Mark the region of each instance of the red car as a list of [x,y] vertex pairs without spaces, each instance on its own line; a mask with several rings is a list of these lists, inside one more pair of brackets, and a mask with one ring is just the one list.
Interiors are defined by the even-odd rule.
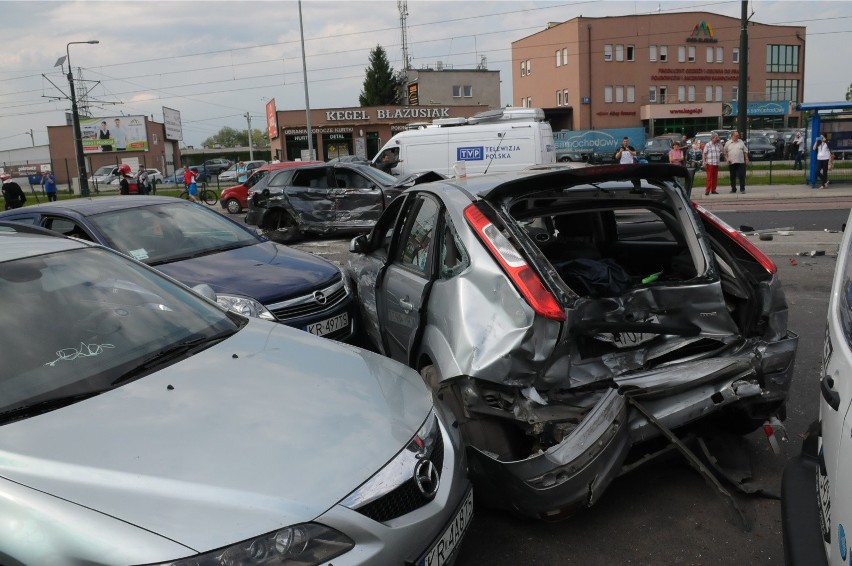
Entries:
[[230,187],[222,191],[220,198],[220,203],[223,209],[227,210],[231,214],[239,214],[243,209],[248,207],[247,198],[249,188],[253,186],[272,171],[310,164],[321,163],[317,161],[283,161],[285,162],[272,163],[262,166],[255,170],[247,180],[242,184]]

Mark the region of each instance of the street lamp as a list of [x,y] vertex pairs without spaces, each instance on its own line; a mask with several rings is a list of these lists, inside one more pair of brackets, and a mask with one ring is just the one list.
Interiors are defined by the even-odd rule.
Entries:
[[76,97],[69,49],[71,44],[99,44],[98,40],[70,42],[66,44],[66,59],[68,63],[68,72],[67,77],[69,82],[71,103],[72,107],[72,120],[75,139],[75,148],[79,178],[81,196],[89,196],[89,190],[82,143],[82,138]]

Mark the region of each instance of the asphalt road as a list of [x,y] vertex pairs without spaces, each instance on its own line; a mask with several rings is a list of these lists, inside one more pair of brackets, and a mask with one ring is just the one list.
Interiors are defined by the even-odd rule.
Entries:
[[[459,556],[458,565],[597,565],[628,564],[657,565],[784,564],[779,500],[738,494],[729,487],[751,526],[748,531],[740,526],[728,502],[677,454],[649,463],[615,480],[595,506],[561,523],[543,523],[519,519],[507,513],[478,507]],[[786,252],[775,257],[790,307],[789,328],[801,336],[786,423],[789,440],[781,444],[781,455],[774,455],[762,430],[743,438],[743,452],[751,461],[754,481],[771,493],[779,493],[784,464],[799,451],[803,432],[818,413],[818,386],[828,294],[835,263],[833,249],[825,257],[794,257]],[[820,232],[826,229],[838,229],[848,216],[848,207],[825,210],[786,210],[771,203],[763,203],[765,210],[716,211],[720,216],[736,228],[745,223],[757,230],[784,227]],[[346,262],[349,238],[323,239],[309,239],[294,246],[338,262]]]

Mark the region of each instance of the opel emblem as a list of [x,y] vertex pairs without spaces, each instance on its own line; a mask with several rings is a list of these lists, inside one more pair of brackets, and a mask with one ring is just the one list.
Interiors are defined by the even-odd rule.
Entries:
[[326,303],[327,299],[325,295],[320,291],[315,291],[313,294],[314,299],[318,304],[323,305]]
[[415,466],[413,477],[418,488],[427,499],[433,499],[439,489],[440,478],[438,471],[434,463],[427,459],[420,459]]

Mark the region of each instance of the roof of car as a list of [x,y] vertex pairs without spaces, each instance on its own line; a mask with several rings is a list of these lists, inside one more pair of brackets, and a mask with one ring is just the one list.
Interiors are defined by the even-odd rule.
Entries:
[[[70,199],[52,202],[48,202],[30,206],[25,209],[14,209],[14,214],[19,214],[23,211],[32,211],[51,210],[56,211],[65,210],[74,212],[86,216],[112,211],[166,203],[189,202],[174,197],[145,195],[123,195],[119,196],[108,196],[92,198],[84,198]],[[0,213],[0,220],[9,215],[11,211],[4,213]]]

